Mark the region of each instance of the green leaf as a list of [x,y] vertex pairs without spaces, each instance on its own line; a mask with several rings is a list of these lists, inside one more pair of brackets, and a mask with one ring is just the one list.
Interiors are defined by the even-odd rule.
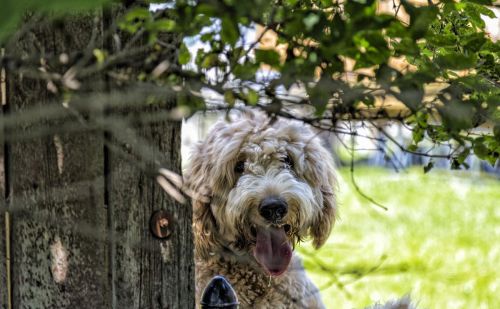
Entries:
[[174,30],[176,25],[176,23],[174,20],[168,19],[159,19],[161,20],[157,20],[152,24],[152,28],[153,28],[158,31],[164,31],[169,32]]
[[425,36],[430,26],[435,19],[438,13],[438,9],[435,5],[431,5],[427,6],[417,7],[405,0],[400,2],[406,11],[410,16],[410,24],[409,28],[413,39],[419,39]]
[[418,150],[418,146],[414,144],[411,144],[406,148],[410,151],[416,151]]
[[243,80],[247,80],[255,78],[255,75],[258,69],[259,69],[259,65],[258,64],[248,63],[243,64],[236,64],[233,68],[233,73],[235,77]]
[[375,70],[377,81],[384,86],[389,86],[394,79],[399,76],[399,72],[386,64],[382,64]]
[[466,6],[466,10],[467,8],[472,9],[478,13],[486,16],[491,18],[495,18],[496,16],[493,10],[492,10],[483,4],[472,3],[476,1],[466,1],[469,2]]
[[182,43],[179,49],[178,60],[181,65],[185,65],[185,64],[189,63],[190,59],[191,59],[191,55],[188,49],[184,43]]
[[105,51],[96,48],[96,49],[93,50],[93,54],[96,58],[97,62],[101,64],[105,61],[106,55]]
[[458,131],[471,128],[474,126],[474,121],[475,109],[473,105],[468,102],[464,102],[456,100],[446,102],[442,107],[438,107],[438,111],[443,121],[444,126],[449,129],[453,131]]
[[416,83],[410,82],[406,82],[399,86],[400,92],[398,93],[393,93],[397,99],[403,102],[411,111],[415,112],[419,110],[422,105],[423,100],[424,96],[424,91],[422,85]]
[[200,40],[203,42],[207,42],[213,39],[214,35],[212,32],[207,32],[209,33],[205,33],[201,35]]
[[[322,116],[326,110],[328,99],[332,93],[340,89],[346,85],[341,82],[332,80],[328,77],[323,74],[319,81],[313,85],[309,85],[307,93],[310,101],[311,105],[315,107],[315,114],[318,116]],[[364,93],[360,90],[349,89],[349,91],[346,90],[346,95],[353,95],[353,97],[348,98],[344,98],[344,103],[349,104],[353,104],[356,99],[358,99],[358,95],[362,95]],[[347,100],[349,100],[352,102],[347,103]]]
[[345,12],[349,14],[351,18],[357,18],[358,16],[367,15],[374,15],[375,11],[376,3],[376,1],[372,0],[352,0],[350,1],[346,1],[344,5]]
[[255,51],[255,57],[257,62],[260,63],[265,63],[273,67],[279,67],[280,63],[280,57],[278,53],[275,50],[271,49],[258,49],[256,50]]
[[451,158],[451,167],[450,165],[451,170],[459,170],[461,165],[456,158]]
[[433,161],[428,161],[430,162],[426,165],[425,165],[423,169],[424,169],[424,173],[428,173],[434,166],[434,165]]
[[414,128],[413,127],[412,134],[413,143],[416,145],[423,140],[425,131],[419,126],[418,126]]
[[435,63],[441,67],[445,69],[460,70],[467,69],[475,66],[478,57],[474,54],[468,55],[468,56],[461,53],[455,52],[450,52],[446,54],[440,55],[435,59]]
[[124,15],[124,19],[127,21],[132,21],[137,19],[141,19],[144,20],[149,19],[151,16],[151,12],[146,8],[141,7],[138,7],[131,9]]
[[224,98],[225,102],[231,106],[234,106],[236,99],[234,93],[230,90],[226,90],[224,93]]
[[490,164],[493,168],[496,164],[496,160],[497,162],[498,158],[494,156],[488,156],[486,160],[489,164],[490,162]]
[[206,54],[200,64],[200,67],[206,69],[214,66],[219,62],[218,56],[219,58],[218,54],[214,53],[209,53],[211,54]]
[[240,34],[237,22],[236,22],[232,19],[226,16],[222,18],[222,22],[221,37],[223,41],[229,44],[234,46],[238,40],[240,36]]
[[355,70],[360,68],[369,67],[386,62],[389,57],[390,57],[391,53],[387,46],[387,42],[385,38],[380,31],[370,31],[361,31],[356,35],[354,35],[352,39],[354,44],[358,47],[359,52],[355,56],[356,63],[354,68]]
[[434,143],[445,142],[449,140],[450,140],[450,135],[448,131],[446,131],[444,126],[440,125],[441,126],[428,126],[427,131],[427,133],[429,137]]
[[248,104],[252,105],[256,105],[258,103],[259,99],[259,93],[252,89],[248,89],[247,98],[247,100]]
[[305,26],[307,31],[308,31],[312,30],[315,25],[319,22],[320,18],[317,14],[311,13],[310,14],[306,16],[303,20]]
[[482,14],[491,18],[495,18],[495,15],[493,11],[489,9],[485,6],[474,3],[468,2],[470,3],[466,3],[464,10],[472,24],[481,29],[484,29],[485,25],[485,23],[481,16]]
[[440,47],[455,47],[457,44],[457,36],[451,33],[445,33],[439,32],[441,33],[429,33],[429,34],[426,38],[429,43]]
[[466,76],[458,78],[454,81],[458,84],[459,84],[465,88],[470,91],[485,92],[490,92],[490,91],[495,89],[495,86],[489,81],[483,77],[478,75],[471,75],[473,74]]
[[457,156],[456,160],[457,158],[458,163],[463,164],[467,158],[470,154],[470,148],[466,148]]
[[495,138],[496,138],[496,140],[500,142],[500,124],[496,124],[493,129],[493,133]]
[[480,51],[481,47],[485,44],[487,40],[485,37],[484,33],[480,32],[476,32],[478,33],[473,33],[468,35],[463,38],[462,43],[465,49],[471,52],[476,52]]
[[479,139],[479,138],[474,141],[473,149],[474,153],[478,158],[482,159],[486,159],[489,153],[489,151],[488,149],[483,142],[483,139]]

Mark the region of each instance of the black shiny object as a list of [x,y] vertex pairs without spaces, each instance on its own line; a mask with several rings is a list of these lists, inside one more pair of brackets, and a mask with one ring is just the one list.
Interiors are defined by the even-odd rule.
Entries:
[[288,206],[286,202],[280,198],[274,196],[270,196],[263,199],[259,206],[259,212],[261,216],[267,220],[272,223],[279,222],[286,215],[288,210]]
[[200,304],[202,309],[223,308],[237,309],[239,304],[237,298],[236,294],[234,290],[228,281],[222,276],[214,276],[211,280],[207,285],[204,290],[202,295]]

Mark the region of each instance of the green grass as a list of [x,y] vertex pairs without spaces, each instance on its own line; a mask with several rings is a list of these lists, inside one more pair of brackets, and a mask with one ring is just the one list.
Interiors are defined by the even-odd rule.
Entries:
[[398,173],[377,168],[357,168],[355,172],[357,184],[366,194],[387,207],[388,211],[381,210],[360,196],[352,186],[348,169],[340,171],[339,213],[340,217],[327,244],[320,251],[315,251],[307,244],[299,248],[310,276],[321,289],[322,296],[328,308],[361,308],[379,301],[400,297],[409,293],[421,308],[500,308],[500,180],[479,174],[434,170],[425,175],[420,168]]

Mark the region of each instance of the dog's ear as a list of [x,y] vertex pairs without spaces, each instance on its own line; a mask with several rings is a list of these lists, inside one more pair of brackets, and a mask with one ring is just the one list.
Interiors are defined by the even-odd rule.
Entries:
[[206,194],[207,189],[206,187],[207,183],[205,179],[209,173],[209,167],[207,162],[205,146],[203,143],[197,143],[194,147],[190,157],[190,163],[188,168],[185,172],[184,176],[185,184],[188,189],[192,199],[195,200],[199,198],[202,194]]
[[186,186],[188,189],[191,197],[193,210],[193,231],[196,235],[195,240],[195,246],[197,253],[201,256],[206,258],[210,253],[209,251],[215,241],[214,234],[216,226],[216,222],[210,208],[211,192],[207,185],[206,175],[210,173],[207,172],[207,160],[203,160],[203,145],[199,143],[196,147],[191,157],[191,163],[185,175]]
[[212,250],[216,247],[217,243],[216,239],[217,239],[216,235],[217,224],[209,205],[200,201],[193,201],[194,212],[193,215],[193,229],[196,234],[195,241],[195,248],[198,255],[204,258],[208,258],[211,254],[211,250]]
[[197,254],[207,259],[211,252],[216,245],[217,239],[216,235],[217,231],[217,225],[216,220],[211,210],[212,191],[208,177],[210,177],[212,168],[210,159],[206,157],[208,154],[206,148],[206,143],[201,143],[196,145],[192,152],[190,165],[185,174],[186,187],[192,200],[193,214],[193,231],[196,235],[195,240],[195,247]]
[[321,247],[329,237],[335,221],[336,211],[334,188],[333,178],[331,182],[327,186],[322,186],[320,190],[322,195],[323,201],[323,207],[321,213],[319,217],[313,225],[311,229],[311,234],[313,238],[313,244],[316,249]]
[[305,148],[306,158],[306,178],[311,185],[319,189],[321,196],[322,209],[313,222],[310,229],[310,235],[312,236],[314,248],[318,248],[322,246],[328,238],[335,222],[336,214],[336,202],[335,189],[337,184],[334,171],[333,162],[331,155],[318,141],[313,141]]

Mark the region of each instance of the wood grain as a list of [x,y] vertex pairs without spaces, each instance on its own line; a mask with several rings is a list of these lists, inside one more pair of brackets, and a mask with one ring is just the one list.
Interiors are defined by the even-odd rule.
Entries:
[[[180,141],[181,122],[163,120],[145,124],[141,120],[141,113],[166,113],[176,105],[175,100],[165,100],[150,104],[139,101],[135,107],[124,110],[75,111],[57,104],[57,96],[48,91],[46,82],[10,73],[8,80],[9,117],[21,116],[36,107],[40,107],[41,114],[49,104],[54,112],[51,117],[39,117],[10,122],[3,135],[8,140],[9,160],[5,165],[9,175],[9,185],[5,194],[7,208],[11,216],[11,279],[13,308],[194,308],[194,274],[193,237],[191,228],[192,212],[189,205],[180,205],[167,195],[156,182],[157,170],[162,167],[181,174]],[[124,9],[117,7],[103,15],[99,12],[60,18],[56,22],[40,21],[15,44],[16,52],[29,54],[35,52],[42,58],[55,59],[62,53],[70,55],[83,51],[91,44],[101,44],[106,48],[113,48],[113,43],[106,40],[100,31],[115,22],[115,16]],[[173,217],[172,234],[165,239],[154,238],[149,229],[149,218],[159,208],[168,211]],[[120,90],[121,86],[113,84],[103,76],[92,76],[92,83],[83,82],[81,92]],[[7,286],[7,270],[3,267],[6,257],[5,246],[0,246],[0,286]],[[70,133],[56,128],[69,123],[82,130],[74,130]],[[7,289],[0,288],[0,303],[6,309]],[[176,49],[166,51],[165,57],[175,62]],[[99,120],[89,129],[82,120],[91,120],[97,115]],[[0,240],[4,243],[5,232],[2,220]]]
[[[10,142],[10,161],[8,166],[10,179],[8,206],[11,215],[12,301],[13,308],[99,308],[108,307],[106,263],[105,220],[102,132],[70,134],[52,134],[30,139],[30,134],[35,134],[43,127],[57,127],[63,119],[46,119],[34,123],[28,119],[15,128],[16,132],[25,133],[26,139]],[[41,58],[83,50],[89,43],[95,22],[93,13],[50,22],[45,20],[38,22],[31,31],[21,38],[15,47],[18,53],[39,53]],[[54,100],[54,96],[48,92],[46,82],[11,73],[8,77],[8,102],[11,115],[22,115],[23,111],[38,106],[44,107]],[[50,249],[55,245],[59,245],[59,250]],[[68,115],[64,121],[73,119]]]

